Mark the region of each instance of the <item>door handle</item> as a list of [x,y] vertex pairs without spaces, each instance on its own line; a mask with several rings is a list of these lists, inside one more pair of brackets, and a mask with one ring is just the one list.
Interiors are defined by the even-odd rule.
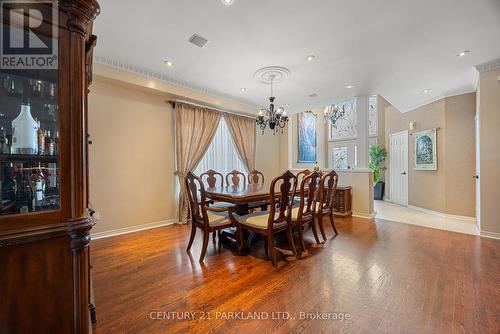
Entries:
[[475,179],[479,179],[479,175],[473,175],[474,180]]
[[402,172],[401,175],[406,175],[407,173],[406,172]]

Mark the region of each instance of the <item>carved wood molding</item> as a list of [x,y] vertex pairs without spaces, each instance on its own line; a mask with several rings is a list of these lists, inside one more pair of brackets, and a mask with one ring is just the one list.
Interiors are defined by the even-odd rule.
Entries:
[[66,221],[67,232],[71,239],[70,248],[73,250],[79,250],[87,247],[91,239],[90,235],[90,231],[92,227],[95,223],[91,216],[88,216],[79,218]]
[[86,246],[90,241],[90,230],[94,224],[93,219],[89,216],[68,220],[63,224],[54,224],[32,227],[21,230],[17,230],[10,233],[0,235],[0,248],[26,243],[48,239],[69,235],[72,239],[72,243],[71,247],[82,248]]
[[58,0],[59,9],[64,12],[67,13],[69,18],[67,24],[69,28],[74,30],[85,35],[87,31],[88,24],[92,22],[97,16],[100,12],[100,6],[96,0]]

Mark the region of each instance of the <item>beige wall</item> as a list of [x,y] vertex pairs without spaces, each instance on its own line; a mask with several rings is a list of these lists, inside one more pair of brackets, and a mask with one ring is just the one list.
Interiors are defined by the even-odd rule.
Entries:
[[[408,200],[410,205],[449,214],[471,217],[475,216],[475,203],[474,199],[475,185],[467,178],[456,179],[458,175],[470,175],[471,180],[474,173],[474,162],[475,156],[474,135],[475,92],[453,97],[445,98],[402,114],[392,106],[385,108],[385,145],[390,155],[389,135],[396,132],[407,130],[411,133],[432,128],[440,128],[437,132],[437,149],[438,169],[434,171],[417,171],[413,169],[413,136],[409,135],[408,146],[409,161],[408,180]],[[390,164],[386,163],[386,196],[390,198]],[[409,124],[412,120],[417,123],[415,130],[409,130]]]
[[93,233],[175,219],[174,180],[174,147],[173,114],[171,106],[165,102],[166,98],[159,95],[145,93],[95,78],[89,97],[89,130],[93,143],[90,147],[90,197],[94,209],[100,213],[100,220],[93,229]]
[[480,129],[480,182],[481,204],[480,208],[481,222],[481,231],[496,233],[497,238],[500,234],[500,176],[499,172],[500,168],[500,151],[499,147],[500,141],[500,81],[497,80],[500,76],[500,69],[485,72],[480,74],[479,83],[479,89]]
[[385,145],[385,109],[391,106],[391,104],[383,97],[379,95],[378,96],[378,130],[377,143],[380,144]]
[[[93,233],[103,232],[159,222],[174,222],[176,209],[175,205],[174,162],[174,132],[173,111],[171,105],[166,102],[172,96],[158,89],[154,89],[111,78],[96,74],[89,97],[89,129],[93,142],[90,148],[90,197],[94,209],[100,213],[100,220],[93,229]],[[267,131],[263,136],[257,129],[256,167],[270,180],[279,173],[279,144],[278,135],[274,136]]]
[[475,182],[472,176],[475,174],[475,138],[474,119],[476,108],[476,93],[471,93],[462,95],[451,97],[445,99],[445,144],[446,150],[445,154],[446,164],[445,184],[446,194],[445,201],[446,213],[463,216],[475,217]]
[[280,168],[280,162],[279,141],[278,134],[274,135],[267,129],[263,135],[261,130],[257,128],[256,157],[256,169],[260,171],[264,174],[266,181],[270,181],[275,177],[279,175],[282,171]]
[[[291,135],[289,139],[289,125],[288,125],[283,129],[284,133],[280,135],[278,139],[279,145],[279,169],[280,171],[284,171],[289,169],[291,165],[291,155],[289,150],[289,146],[291,146],[291,139],[292,141]],[[289,124],[291,121],[290,119]]]

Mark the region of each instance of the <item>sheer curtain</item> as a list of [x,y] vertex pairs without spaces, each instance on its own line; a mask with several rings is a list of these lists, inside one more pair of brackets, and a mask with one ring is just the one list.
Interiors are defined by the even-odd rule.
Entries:
[[235,169],[247,174],[248,172],[243,163],[239,157],[229,130],[225,120],[224,120],[223,116],[220,120],[218,128],[214,137],[207,151],[202,159],[199,163],[194,172],[197,176],[210,169],[216,170],[224,175]]

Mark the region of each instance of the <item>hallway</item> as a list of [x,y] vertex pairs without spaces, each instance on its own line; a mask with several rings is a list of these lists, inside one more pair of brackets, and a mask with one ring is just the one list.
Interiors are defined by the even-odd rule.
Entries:
[[479,235],[479,230],[475,222],[459,219],[455,217],[451,217],[441,216],[436,213],[427,212],[395,204],[385,201],[380,201],[376,200],[374,203],[374,207],[376,214],[376,218],[426,227],[474,235]]

